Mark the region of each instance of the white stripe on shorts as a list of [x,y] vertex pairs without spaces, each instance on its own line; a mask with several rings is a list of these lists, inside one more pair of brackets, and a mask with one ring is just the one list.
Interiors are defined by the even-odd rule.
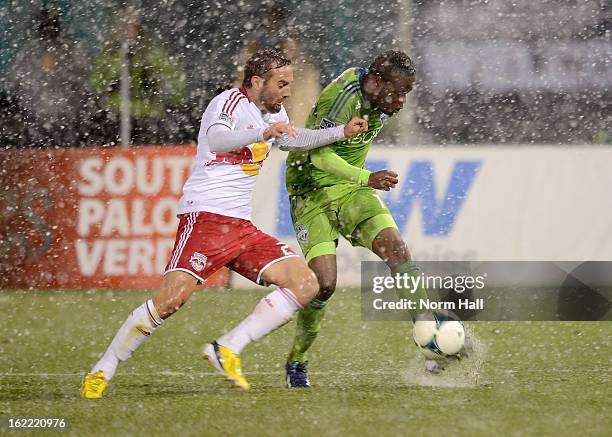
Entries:
[[174,269],[177,265],[178,261],[187,242],[193,229],[193,226],[196,220],[198,212],[192,212],[188,214],[187,223],[184,228],[180,238],[177,246],[171,259],[170,268]]

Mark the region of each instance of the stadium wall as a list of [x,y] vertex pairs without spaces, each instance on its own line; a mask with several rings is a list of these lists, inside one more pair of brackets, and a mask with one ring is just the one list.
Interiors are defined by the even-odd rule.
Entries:
[[[368,165],[373,170],[387,168],[399,172],[400,184],[391,193],[381,193],[381,197],[389,206],[416,260],[551,261],[612,260],[612,149],[592,146],[531,146],[373,148]],[[0,153],[0,165],[2,177],[0,239],[0,286],[4,288],[43,287],[95,287],[146,288],[158,286],[173,242],[177,223],[174,212],[183,182],[188,175],[194,153],[192,145],[123,149],[70,149],[55,151],[17,151]],[[298,249],[293,234],[284,182],[284,153],[275,151],[265,164],[254,195],[253,223]],[[358,285],[360,261],[376,259],[367,251],[341,242],[338,250],[339,282],[341,286]],[[249,282],[233,274],[231,281],[235,287],[253,287]],[[228,272],[221,272],[211,284],[228,285]]]

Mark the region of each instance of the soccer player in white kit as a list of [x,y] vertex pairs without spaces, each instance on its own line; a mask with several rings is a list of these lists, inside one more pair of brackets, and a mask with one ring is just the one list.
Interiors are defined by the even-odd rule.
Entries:
[[286,245],[256,228],[250,220],[252,193],[257,176],[274,143],[282,150],[307,150],[329,144],[367,130],[367,121],[355,118],[345,125],[328,129],[314,130],[293,128],[281,103],[289,96],[293,76],[291,63],[274,50],[264,49],[255,53],[246,63],[243,86],[222,92],[211,101],[203,115],[198,140],[197,154],[191,174],[184,187],[178,210],[179,222],[175,244],[165,271],[162,288],[153,299],[148,300],[132,312],[116,334],[105,353],[86,377],[81,387],[81,395],[88,398],[100,398],[121,361],[125,361],[163,322],[187,301],[198,283],[202,283],[224,265],[258,284],[275,284],[277,288],[262,299],[247,317],[233,329],[204,347],[202,353],[220,373],[242,388],[249,389],[250,385],[242,373],[239,354],[245,346],[288,322],[294,313],[310,301],[318,291],[317,278],[304,262]]

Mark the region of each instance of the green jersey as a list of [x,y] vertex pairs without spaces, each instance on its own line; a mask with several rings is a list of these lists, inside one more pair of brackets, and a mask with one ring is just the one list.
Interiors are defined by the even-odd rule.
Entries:
[[[365,97],[363,91],[363,78],[366,72],[363,68],[350,68],[344,72],[324,89],[309,116],[305,127],[312,129],[327,128],[348,123],[352,117],[368,118],[368,131],[356,135],[350,139],[339,141],[328,146],[336,155],[352,166],[357,168],[364,169],[367,155],[373,140],[379,133],[388,116],[377,109],[373,109]],[[317,151],[303,152],[294,151],[289,153],[286,163],[286,182],[287,190],[290,195],[300,195],[319,188],[350,182],[320,169],[313,165],[311,155]]]

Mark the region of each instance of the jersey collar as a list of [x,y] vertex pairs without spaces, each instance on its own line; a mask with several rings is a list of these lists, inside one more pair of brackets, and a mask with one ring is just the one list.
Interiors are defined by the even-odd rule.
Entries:
[[356,69],[356,73],[358,76],[358,77],[360,88],[361,91],[365,98],[364,87],[364,82],[363,82],[366,71],[364,68],[357,67]]
[[363,100],[363,107],[367,109],[370,109],[370,103],[367,99],[364,88],[364,77],[367,71],[363,68],[357,67],[355,71],[358,77],[360,89]]
[[240,86],[239,89],[240,92],[247,98],[249,103],[251,102],[251,100],[247,93],[245,88],[243,87],[245,86]]

